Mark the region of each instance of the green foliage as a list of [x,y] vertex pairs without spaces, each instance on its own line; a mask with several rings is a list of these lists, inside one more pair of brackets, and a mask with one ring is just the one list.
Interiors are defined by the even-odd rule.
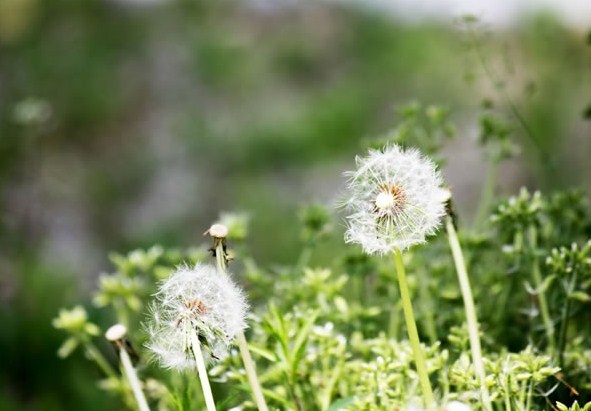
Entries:
[[586,403],[582,408],[578,403],[579,402],[575,400],[571,406],[569,407],[564,404],[560,402],[556,402],[556,406],[559,411],[586,411],[591,410],[591,402]]
[[[549,14],[539,14],[502,33],[479,31],[477,18],[466,18],[471,52],[459,51],[457,32],[435,23],[410,24],[352,6],[322,6],[318,15],[294,8],[259,11],[233,1],[183,1],[143,8],[102,1],[26,1],[29,12],[20,31],[6,36],[8,13],[0,4],[0,81],[2,88],[0,107],[0,268],[2,273],[0,349],[6,358],[0,378],[0,410],[118,409],[135,407],[129,388],[117,369],[115,354],[99,333],[115,322],[128,324],[131,345],[141,355],[137,367],[151,405],[161,410],[203,409],[193,376],[165,373],[147,362],[141,323],[157,283],[183,262],[208,261],[209,246],[177,249],[173,246],[195,243],[219,208],[249,211],[221,214],[218,222],[227,225],[231,267],[254,307],[248,336],[268,401],[278,409],[325,410],[407,409],[418,402],[419,388],[406,341],[392,262],[370,257],[353,247],[344,248],[334,210],[316,203],[297,210],[302,191],[326,199],[339,175],[331,164],[351,158],[360,145],[380,145],[388,141],[419,148],[441,164],[457,162],[453,136],[477,140],[489,165],[475,225],[460,214],[460,234],[479,314],[487,372],[496,410],[551,409],[574,410],[591,399],[591,327],[589,323],[591,210],[584,191],[563,188],[587,182],[588,168],[584,154],[586,131],[580,112],[588,119],[588,45]],[[481,409],[470,356],[462,302],[444,235],[404,256],[418,323],[438,401],[460,400]],[[255,409],[241,362],[234,353],[211,370],[220,408]],[[524,177],[531,188],[506,199],[498,198],[499,164],[510,157],[525,165]],[[392,125],[392,103],[397,104],[396,127],[374,139],[362,139]],[[546,299],[552,338],[545,333],[541,299]],[[458,81],[463,69],[476,89],[466,93]],[[105,273],[101,256],[113,248],[126,252],[109,254],[112,267]],[[474,122],[472,109],[482,100],[482,112]],[[418,98],[443,105],[404,102]],[[89,275],[97,288],[87,296]],[[333,176],[317,186],[316,176]],[[68,250],[74,240],[81,250]],[[70,243],[60,242],[66,230]],[[475,65],[464,59],[472,52]],[[75,262],[60,259],[76,255]]]
[[58,351],[58,356],[61,358],[67,358],[76,348],[76,347],[87,342],[93,337],[98,336],[100,332],[99,328],[95,324],[88,322],[88,317],[86,312],[82,306],[77,306],[70,310],[61,309],[58,316],[52,323],[56,329],[61,329],[72,335],[63,344]]

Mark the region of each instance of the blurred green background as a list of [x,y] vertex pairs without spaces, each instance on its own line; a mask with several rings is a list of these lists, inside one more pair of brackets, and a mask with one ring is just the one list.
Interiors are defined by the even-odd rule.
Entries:
[[[341,171],[352,168],[354,155],[363,151],[367,139],[387,132],[401,119],[394,108],[415,101],[446,106],[457,128],[457,138],[447,146],[445,173],[459,200],[460,216],[472,216],[486,170],[478,144],[478,118],[486,109],[510,124],[511,137],[522,147],[519,157],[502,164],[499,190],[511,194],[521,185],[548,190],[580,185],[590,189],[591,39],[585,28],[570,26],[549,10],[530,13],[507,25],[490,25],[465,19],[416,20],[353,3],[204,1],[134,2],[97,0],[0,0],[0,385],[0,410],[113,409],[113,403],[92,383],[99,373],[79,355],[62,362],[55,354],[64,336],[50,325],[59,308],[87,300],[100,272],[109,268],[107,253],[159,244],[184,247],[203,243],[201,234],[222,211],[247,211],[251,217],[250,247],[261,264],[285,264],[297,257],[299,240],[296,210],[307,201],[336,205],[344,182]],[[340,250],[340,240],[312,261],[318,264]]]

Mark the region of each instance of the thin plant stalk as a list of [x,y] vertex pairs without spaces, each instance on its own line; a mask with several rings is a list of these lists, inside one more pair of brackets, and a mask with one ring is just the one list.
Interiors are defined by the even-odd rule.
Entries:
[[138,378],[134,368],[132,364],[128,353],[122,345],[119,348],[119,354],[122,366],[126,377],[130,385],[137,403],[139,411],[150,411],[147,401],[141,388],[140,382]]
[[478,324],[476,312],[469,279],[463,254],[455,228],[451,216],[446,216],[446,228],[449,242],[457,274],[465,309],[470,344],[473,364],[475,372],[480,384],[482,402],[485,410],[492,411],[492,406],[489,393],[486,384],[486,378],[482,355]]
[[243,332],[241,332],[237,337],[237,341],[240,353],[243,359],[247,375],[250,383],[253,388],[253,395],[258,408],[260,410],[269,411],[263,395],[260,385],[255,389],[255,384],[259,384],[256,372],[252,358],[249,351],[247,342]]
[[117,374],[108,362],[97,348],[92,342],[88,341],[85,345],[86,352],[89,357],[96,362],[99,367],[105,374],[107,376],[111,378],[118,379]]
[[[244,333],[242,331],[236,336],[240,354],[242,358],[246,372],[252,391],[253,397],[259,411],[268,411],[268,407],[264,398],[262,387],[258,378],[255,364],[251,356]],[[224,248],[221,240],[217,239],[218,242],[215,248],[216,258],[216,264],[219,271],[226,274],[226,260]]]
[[527,393],[527,398],[525,410],[528,411],[532,410],[531,409],[531,406],[533,394],[533,383],[534,385],[533,379],[529,381]]
[[575,270],[569,282],[568,287],[566,291],[566,300],[563,306],[558,346],[558,356],[559,366],[563,367],[564,363],[564,352],[566,345],[566,340],[568,329],[568,324],[570,316],[571,300],[571,296],[574,291],[576,286],[577,276],[577,271]]
[[545,294],[545,290],[541,289],[542,283],[542,279],[536,254],[537,244],[537,229],[532,225],[529,229],[529,241],[532,254],[532,275],[535,287],[537,291],[536,295],[538,299],[541,314],[548,343],[550,354],[553,357],[555,353],[555,339],[554,326],[550,314]]
[[397,275],[400,289],[400,293],[407,330],[414,358],[421,387],[425,404],[428,408],[432,409],[436,406],[433,393],[429,379],[425,358],[421,348],[415,319],[413,310],[401,252],[399,249],[395,249],[394,252]]
[[215,403],[213,397],[203,356],[201,349],[201,345],[198,338],[195,330],[191,329],[189,333],[191,342],[191,347],[194,357],[196,361],[198,372],[205,401],[206,405],[207,411],[216,411]]
[[475,218],[475,226],[481,225],[484,221],[490,209],[493,202],[497,183],[499,164],[499,160],[498,156],[493,156],[490,158],[485,182],[483,187],[480,201]]
[[[429,343],[435,343],[437,340],[437,335],[436,326],[434,318],[433,306],[432,301],[429,297],[429,283],[425,277],[419,281],[419,298],[422,309],[422,318],[424,323],[425,331],[429,339]],[[423,271],[421,274],[426,275]]]

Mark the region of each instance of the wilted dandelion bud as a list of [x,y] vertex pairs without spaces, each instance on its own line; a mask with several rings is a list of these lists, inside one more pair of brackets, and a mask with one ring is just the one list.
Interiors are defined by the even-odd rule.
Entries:
[[225,356],[235,336],[246,327],[245,319],[247,304],[241,291],[227,275],[219,272],[212,265],[198,265],[193,268],[181,266],[167,279],[161,283],[151,308],[150,316],[147,326],[149,337],[147,347],[163,367],[176,369],[195,368],[196,364],[191,349],[191,334],[196,332],[205,359],[219,359]]
[[225,225],[219,224],[213,224],[206,233],[215,238],[225,238],[228,234],[228,229]]
[[449,194],[442,187],[442,179],[434,163],[414,149],[405,150],[395,144],[380,150],[370,150],[368,157],[356,157],[357,171],[345,173],[350,176],[349,189],[349,197],[346,202],[346,208],[352,213],[347,217],[348,229],[345,236],[346,242],[360,243],[365,252],[383,254],[390,252],[394,249],[404,250],[415,244],[424,242],[426,236],[434,233],[440,224],[445,211],[445,203]]
[[113,342],[121,340],[126,336],[127,332],[127,328],[122,324],[115,324],[108,329],[105,334],[105,338],[109,341]]

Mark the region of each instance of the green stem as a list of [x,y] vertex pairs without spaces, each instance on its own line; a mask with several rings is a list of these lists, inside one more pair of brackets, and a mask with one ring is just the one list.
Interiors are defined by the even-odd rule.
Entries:
[[200,343],[196,333],[195,329],[191,328],[190,332],[191,345],[191,349],[195,358],[202,389],[206,405],[207,411],[216,411],[215,403],[213,397],[202,352]]
[[477,36],[474,30],[470,30],[472,37],[472,43],[478,59],[483,68],[486,75],[497,90],[501,98],[505,103],[511,113],[516,119],[519,124],[523,129],[527,137],[538,151],[539,157],[545,164],[547,168],[553,171],[555,167],[551,157],[537,137],[525,119],[521,114],[512,99],[506,91],[506,88],[498,86],[499,82],[497,77],[488,63],[477,41]]
[[521,389],[520,387],[519,399],[519,403],[520,409],[524,409],[524,404],[526,396],[526,390],[528,385],[525,381],[520,383]]
[[223,245],[221,240],[219,240],[217,245],[215,249],[216,265],[219,271],[223,273],[226,273],[227,264],[226,263],[226,257]]
[[499,164],[499,160],[497,156],[493,156],[490,160],[488,167],[486,178],[483,188],[477,212],[475,218],[474,226],[480,226],[483,222],[489,212],[494,199],[494,196],[496,188]]
[[262,388],[258,379],[254,361],[253,361],[249,351],[246,339],[242,331],[237,337],[239,350],[242,357],[245,368],[252,390],[254,399],[258,409],[261,411],[268,411],[268,407],[264,398]]
[[531,409],[531,405],[533,390],[533,380],[530,380],[527,393],[527,397],[525,410],[528,411],[532,410]]
[[[515,272],[510,275],[510,280],[507,287],[505,287],[502,297],[500,299],[498,306],[507,308],[504,310],[496,310],[496,313],[494,319],[496,323],[507,321],[507,316],[511,314],[511,310],[509,305],[509,301],[517,284],[517,276]],[[513,246],[515,250],[521,251],[523,242],[523,232],[519,230],[515,232],[513,242]]]
[[125,305],[125,302],[121,299],[116,299],[113,304],[115,309],[117,320],[118,323],[122,324],[126,327],[128,328],[130,323],[129,318],[129,314]]
[[550,315],[545,293],[545,291],[541,289],[542,279],[536,253],[537,253],[537,231],[534,226],[530,226],[528,233],[532,256],[532,275],[535,287],[537,291],[537,296],[548,343],[550,354],[553,358],[555,351],[555,345],[554,326]]
[[314,241],[307,241],[303,248],[301,253],[297,261],[295,268],[295,273],[301,273],[308,265],[311,259],[314,246]]
[[[390,307],[389,319],[388,326],[388,337],[396,340],[398,339],[399,317],[398,308],[398,304],[394,303]],[[389,284],[387,288],[388,290],[388,297],[394,302],[398,296],[396,292],[395,285]]]
[[104,357],[98,349],[92,342],[88,341],[85,346],[88,356],[99,366],[106,376],[110,378],[118,379],[117,374],[113,368]]
[[120,358],[123,368],[128,381],[131,387],[140,411],[150,411],[147,401],[141,388],[141,385],[134,368],[131,362],[129,355],[122,345],[119,349]]
[[[436,327],[433,314],[433,306],[432,301],[429,297],[429,292],[428,288],[429,284],[427,278],[422,278],[419,282],[419,296],[421,304],[425,331],[429,338],[430,343],[435,343],[437,340],[437,336]],[[424,275],[424,271],[422,274]]]
[[[256,367],[249,350],[246,338],[242,331],[236,336],[239,349],[251,388],[255,402],[259,411],[268,411],[268,407],[265,401],[262,388],[256,372]],[[216,247],[216,264],[219,271],[225,275],[227,275],[226,270],[226,259],[222,243],[220,240]]]
[[425,359],[421,348],[415,319],[414,315],[401,252],[396,248],[394,252],[398,279],[405,320],[408,334],[423,395],[425,404],[430,410],[436,406],[430,382]]
[[511,400],[509,396],[509,384],[506,384],[504,391],[505,410],[507,411],[511,411],[512,409],[511,404]]
[[482,356],[477,317],[464,257],[452,219],[448,216],[446,219],[446,227],[449,241],[464,303],[470,343],[473,364],[475,372],[480,384],[481,390],[481,396],[485,411],[492,411],[492,406],[486,382],[486,376]]
[[[343,366],[343,362],[339,361],[333,369],[330,377],[324,389],[320,395],[320,402],[321,410],[325,410],[329,409],[332,397],[333,390],[341,374]],[[328,372],[328,370],[324,369]]]
[[558,352],[558,356],[559,366],[563,367],[564,363],[564,352],[566,344],[566,340],[568,328],[568,324],[570,316],[571,296],[576,286],[577,275],[577,271],[574,271],[568,286],[566,297],[566,300],[563,306],[560,331],[559,337]]

